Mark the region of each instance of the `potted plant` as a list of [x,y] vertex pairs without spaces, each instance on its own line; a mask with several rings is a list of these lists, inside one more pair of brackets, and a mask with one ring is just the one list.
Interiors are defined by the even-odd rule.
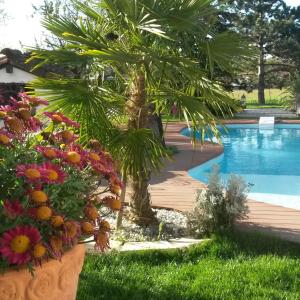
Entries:
[[0,116],[4,125],[0,130],[0,266],[0,300],[24,299],[28,300],[43,299],[56,299],[75,300],[79,273],[83,264],[85,248],[83,243],[95,240],[95,247],[103,251],[109,247],[109,234],[110,226],[103,216],[121,208],[119,197],[121,185],[111,156],[103,149],[97,140],[89,141],[88,147],[84,147],[77,142],[80,125],[59,112],[44,112],[45,123],[32,113],[38,105],[47,105],[47,101],[21,93],[18,100],[12,99],[10,105],[0,106]]

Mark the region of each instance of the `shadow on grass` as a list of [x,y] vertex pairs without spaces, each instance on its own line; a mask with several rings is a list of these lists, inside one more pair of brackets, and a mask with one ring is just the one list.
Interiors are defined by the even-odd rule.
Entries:
[[261,255],[272,255],[280,257],[296,258],[300,258],[300,244],[282,240],[278,238],[257,232],[250,232],[236,231],[232,233],[220,236],[215,236],[209,241],[205,241],[199,245],[192,246],[188,249],[153,250],[138,251],[140,252],[131,251],[119,254],[111,254],[100,256],[90,257],[91,260],[96,259],[95,263],[108,263],[116,260],[123,263],[136,263],[154,266],[173,262],[178,263],[193,262],[197,262],[202,258],[207,258],[230,259],[241,256],[252,258]]
[[[257,270],[251,270],[251,266],[254,260],[248,259],[268,255],[274,258],[291,258],[296,260],[300,258],[300,244],[284,241],[261,233],[237,231],[233,233],[215,237],[211,240],[188,249],[155,250],[133,252],[115,253],[104,255],[88,255],[86,259],[84,269],[81,275],[77,300],[120,299],[144,300],[151,299],[159,300],[200,299],[206,300],[211,299],[220,299],[214,296],[222,294],[226,286],[227,296],[242,292],[240,285],[242,281],[240,274],[244,274],[248,268],[251,276],[257,276]],[[290,278],[294,278],[294,275],[285,274],[289,268],[287,264],[282,272],[287,279],[289,284],[294,284]],[[242,268],[237,274],[238,269],[232,273],[230,260],[235,259],[236,264]],[[228,278],[221,284],[222,288],[218,287],[218,282],[226,273]],[[275,279],[268,272],[267,262],[265,274],[269,276],[268,280]],[[272,291],[259,291],[270,297]],[[249,280],[255,286],[261,284],[254,281]],[[266,266],[262,266],[259,272],[263,272]],[[216,276],[214,272],[219,272],[221,277]],[[194,289],[189,287],[194,281]],[[215,294],[211,291],[218,288]],[[183,295],[188,295],[188,298],[183,298]],[[227,264],[227,269],[222,267]],[[199,268],[193,268],[196,264]],[[252,292],[256,292],[256,286]]]
[[[122,273],[122,278],[117,278],[115,273],[112,274],[111,279],[107,278],[107,280],[101,278],[97,272],[86,272],[80,275],[80,282],[79,289],[76,300],[101,300],[99,299],[114,300],[124,299],[137,300],[184,300],[184,296],[180,295],[180,290],[165,286],[163,289],[157,289],[157,283],[155,288],[151,287],[151,283],[149,283],[149,278],[145,279],[146,283],[142,281],[138,282],[133,280],[132,276]],[[200,299],[195,295],[188,299],[208,300],[213,299],[210,297],[201,297]],[[144,277],[148,277],[146,273]]]

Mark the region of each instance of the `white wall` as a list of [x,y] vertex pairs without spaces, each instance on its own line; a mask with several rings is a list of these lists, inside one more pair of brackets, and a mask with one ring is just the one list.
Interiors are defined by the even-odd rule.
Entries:
[[22,70],[15,67],[13,67],[13,73],[8,73],[6,72],[6,68],[1,69],[0,72],[0,83],[27,83],[30,81],[31,81],[37,77],[34,75]]

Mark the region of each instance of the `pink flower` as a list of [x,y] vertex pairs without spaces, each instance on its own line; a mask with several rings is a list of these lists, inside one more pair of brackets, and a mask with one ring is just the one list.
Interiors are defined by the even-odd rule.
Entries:
[[22,215],[24,212],[24,210],[19,200],[5,200],[3,206],[4,211],[5,215],[12,219],[14,219],[18,216]]
[[61,184],[64,182],[66,175],[63,171],[60,166],[57,165],[50,162],[45,162],[41,167],[42,176],[42,180],[47,183],[54,184],[54,183]]
[[71,126],[75,128],[80,128],[80,124],[70,119],[63,114],[59,112],[44,112],[44,116],[45,115],[50,118],[53,122],[60,123],[65,123],[67,125]]
[[93,169],[95,172],[100,174],[104,176],[109,176],[109,175],[112,171],[111,167],[110,169],[106,164],[103,164],[103,162],[92,162],[91,164]]
[[0,252],[5,259],[11,264],[21,265],[26,263],[30,261],[32,257],[31,253],[34,246],[41,240],[41,236],[39,232],[35,227],[31,226],[18,226],[3,233],[0,240]]
[[77,144],[74,144],[69,147],[68,151],[64,152],[64,158],[65,162],[72,165],[80,168],[84,168],[87,164],[87,151],[83,150],[81,146]]
[[22,101],[26,103],[30,103],[32,106],[45,105],[47,106],[49,103],[49,102],[43,99],[38,97],[30,96],[27,94],[23,92],[18,94],[18,97],[22,99]]
[[31,182],[35,182],[41,180],[42,176],[42,171],[40,166],[35,164],[26,164],[22,165],[18,165],[17,168],[17,176],[20,177],[25,177],[27,181]]
[[25,124],[28,130],[35,132],[39,131],[41,129],[42,125],[41,121],[37,118],[35,117],[31,117]]
[[62,158],[63,156],[63,152],[60,150],[53,147],[47,146],[36,146],[36,150],[41,153],[42,153],[45,158],[50,159]]

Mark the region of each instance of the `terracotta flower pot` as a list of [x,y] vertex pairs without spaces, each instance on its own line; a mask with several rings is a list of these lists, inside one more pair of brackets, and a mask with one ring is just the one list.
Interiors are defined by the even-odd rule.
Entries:
[[61,261],[53,260],[43,263],[41,267],[37,267],[33,277],[28,271],[28,269],[23,268],[19,271],[9,271],[0,276],[0,299],[3,300],[75,300],[77,291],[78,279],[83,266],[85,251],[85,245],[78,245],[64,254]]

